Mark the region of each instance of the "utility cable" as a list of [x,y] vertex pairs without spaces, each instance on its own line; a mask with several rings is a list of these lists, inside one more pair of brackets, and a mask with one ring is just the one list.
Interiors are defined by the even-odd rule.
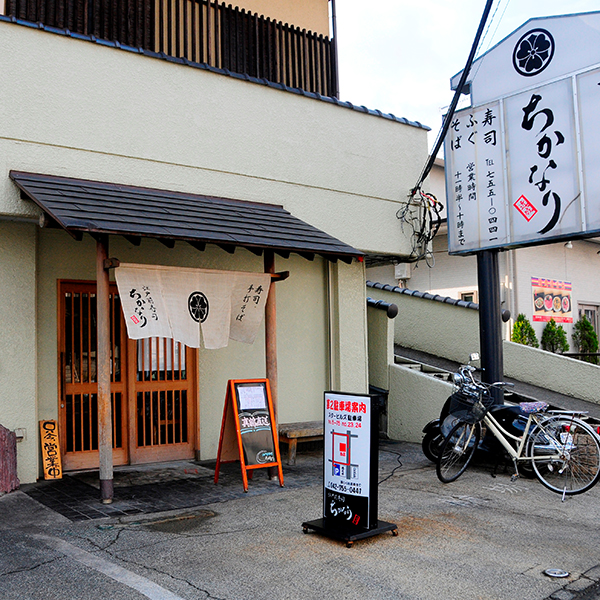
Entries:
[[411,192],[411,196],[415,195],[432,169],[436,157],[440,149],[449,128],[460,97],[470,71],[488,17],[493,4],[494,0],[487,0],[471,50],[448,112],[444,121],[442,128],[438,134],[434,148],[430,155],[417,183]]

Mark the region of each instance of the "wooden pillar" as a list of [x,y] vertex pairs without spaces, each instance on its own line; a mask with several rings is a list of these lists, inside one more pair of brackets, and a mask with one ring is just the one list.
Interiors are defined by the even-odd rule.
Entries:
[[[275,282],[272,282],[270,288],[265,308],[265,340],[266,362],[266,377],[269,379],[274,413],[276,424],[277,420],[278,410],[277,361],[276,328],[276,289]],[[265,273],[275,274],[275,257],[273,251],[265,250],[264,255],[264,267]]]
[[97,239],[96,268],[97,280],[97,370],[98,392],[97,396],[98,412],[99,475],[101,499],[103,503],[111,503],[113,496],[113,466],[112,443],[112,407],[111,398],[110,339],[109,279],[109,274],[105,266],[105,261],[108,257],[108,235],[99,235]]

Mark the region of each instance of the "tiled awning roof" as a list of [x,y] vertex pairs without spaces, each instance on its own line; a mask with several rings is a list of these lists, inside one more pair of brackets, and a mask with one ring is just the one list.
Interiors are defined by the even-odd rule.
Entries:
[[186,241],[202,250],[206,243],[213,243],[232,253],[236,247],[244,247],[258,254],[265,250],[272,250],[283,256],[295,252],[311,260],[317,254],[329,259],[351,262],[353,258],[362,257],[362,252],[295,217],[281,206],[163,190],[38,174],[11,171],[10,176],[26,197],[34,202],[58,225],[77,237],[85,232],[123,235],[135,243],[142,237],[154,238],[168,244],[178,240]]

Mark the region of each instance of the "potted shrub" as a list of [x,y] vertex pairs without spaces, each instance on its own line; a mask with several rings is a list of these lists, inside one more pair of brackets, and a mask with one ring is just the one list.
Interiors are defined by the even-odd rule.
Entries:
[[535,331],[529,321],[523,313],[520,313],[517,318],[514,324],[510,341],[538,348],[539,344]]
[[[577,347],[579,352],[584,353],[591,353],[598,352],[599,343],[597,335],[591,323],[584,314],[579,321],[575,324],[572,336],[573,343]],[[598,356],[587,356],[580,359],[594,364],[598,364]]]
[[567,339],[566,333],[562,325],[557,325],[553,318],[546,325],[543,331],[541,341],[541,345],[543,349],[554,353],[563,353],[569,351],[569,345]]

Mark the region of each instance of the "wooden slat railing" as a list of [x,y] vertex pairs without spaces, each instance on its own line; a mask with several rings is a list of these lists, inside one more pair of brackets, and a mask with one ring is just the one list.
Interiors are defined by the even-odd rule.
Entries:
[[337,96],[337,73],[333,41],[327,37],[286,24],[214,0],[7,0],[7,15],[78,33],[118,42],[212,66],[328,96]]
[[95,36],[99,38],[114,41],[133,46],[148,49],[154,49],[154,8],[155,0],[6,0],[6,15],[62,29],[67,29],[71,32]]

